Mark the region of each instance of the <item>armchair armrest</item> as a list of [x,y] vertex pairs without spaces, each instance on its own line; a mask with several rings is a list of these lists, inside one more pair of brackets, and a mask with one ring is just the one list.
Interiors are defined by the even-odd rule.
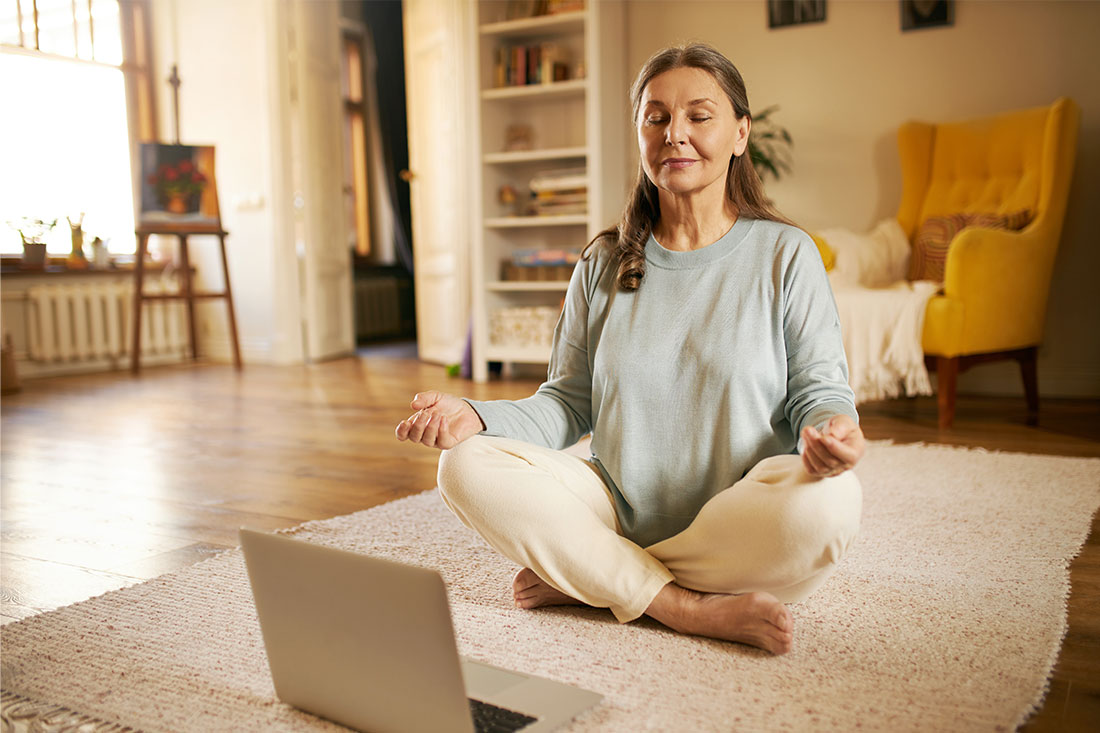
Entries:
[[961,335],[967,351],[983,351],[986,345],[995,350],[1038,344],[1041,338],[1055,249],[1044,227],[1038,221],[1021,231],[994,230],[974,227],[963,229],[951,244],[946,260],[944,297],[962,303],[964,318]]

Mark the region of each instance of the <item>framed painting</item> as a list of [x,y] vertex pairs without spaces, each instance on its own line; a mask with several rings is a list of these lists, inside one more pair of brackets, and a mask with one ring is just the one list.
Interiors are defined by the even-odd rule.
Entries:
[[767,0],[768,18],[768,27],[772,29],[807,23],[822,22],[826,20],[826,0]]
[[221,226],[215,179],[214,147],[207,145],[178,145],[158,143],[141,143],[141,182],[139,228],[163,231],[219,231]]
[[906,31],[945,26],[952,26],[954,22],[954,0],[900,0],[901,25],[902,31]]

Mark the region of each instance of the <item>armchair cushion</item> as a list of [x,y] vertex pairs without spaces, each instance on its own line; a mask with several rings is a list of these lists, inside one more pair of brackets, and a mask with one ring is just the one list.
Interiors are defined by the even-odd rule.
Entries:
[[1007,215],[972,213],[960,213],[943,216],[930,217],[922,223],[914,240],[909,265],[908,279],[912,281],[924,279],[943,283],[948,251],[957,234],[968,227],[1019,231],[1033,219],[1030,210],[1021,210]]

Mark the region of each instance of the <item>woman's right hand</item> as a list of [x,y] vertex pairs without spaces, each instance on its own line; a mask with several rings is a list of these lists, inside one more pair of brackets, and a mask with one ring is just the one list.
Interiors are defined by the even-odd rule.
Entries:
[[408,440],[443,450],[449,449],[466,439],[481,432],[485,427],[479,415],[466,401],[458,397],[436,391],[427,391],[416,395],[410,405],[417,412],[397,425],[395,433],[398,440]]

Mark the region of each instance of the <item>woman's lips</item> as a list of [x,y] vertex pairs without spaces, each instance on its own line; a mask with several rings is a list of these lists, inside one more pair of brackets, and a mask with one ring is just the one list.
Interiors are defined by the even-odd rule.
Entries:
[[668,159],[663,162],[664,166],[675,169],[680,169],[688,167],[696,162],[694,159]]

